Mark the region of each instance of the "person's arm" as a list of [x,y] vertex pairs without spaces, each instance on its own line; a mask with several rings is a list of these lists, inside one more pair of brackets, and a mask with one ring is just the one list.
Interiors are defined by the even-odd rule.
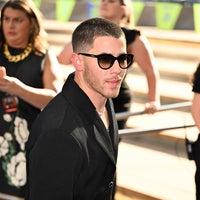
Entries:
[[194,93],[192,102],[191,111],[193,118],[197,127],[200,133],[200,93]]
[[128,47],[128,51],[134,54],[134,60],[144,72],[147,80],[148,88],[148,100],[149,102],[145,104],[146,108],[145,109],[147,113],[153,113],[157,111],[159,109],[160,105],[160,95],[158,89],[159,72],[157,68],[153,51],[148,40],[145,36],[141,35],[136,37],[135,41],[131,43]]
[[64,80],[62,76],[61,75],[60,67],[55,54],[51,51],[49,51],[46,58],[44,65],[43,80],[44,88],[37,88],[31,87],[25,84],[18,79],[14,77],[7,76],[0,78],[0,90],[4,92],[8,93],[12,95],[15,95],[32,105],[40,109],[44,108],[47,104],[61,89],[64,82],[63,80]]
[[64,64],[62,65],[67,65],[71,64],[71,57],[73,52],[72,47],[72,43],[70,42],[68,42],[61,51],[59,55],[57,56],[59,63]]

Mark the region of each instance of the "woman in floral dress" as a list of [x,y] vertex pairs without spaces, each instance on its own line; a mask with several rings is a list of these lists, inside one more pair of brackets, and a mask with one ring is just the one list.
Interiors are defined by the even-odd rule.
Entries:
[[32,0],[9,0],[3,5],[1,12],[0,39],[0,64],[1,68],[0,79],[0,193],[13,196],[24,197],[24,191],[26,183],[26,173],[25,144],[28,138],[31,126],[38,114],[55,95],[60,91],[63,81],[61,76],[59,64],[54,53],[48,49],[46,37],[46,33],[41,25],[42,16],[34,4]]

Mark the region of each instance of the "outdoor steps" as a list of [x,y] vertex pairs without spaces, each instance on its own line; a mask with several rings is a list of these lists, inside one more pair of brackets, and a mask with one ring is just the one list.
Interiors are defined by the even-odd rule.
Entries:
[[159,141],[159,143],[154,141],[150,142],[153,138],[149,136],[149,138],[146,138],[142,137],[136,137],[133,139],[126,139],[122,140],[119,146],[118,162],[117,169],[117,183],[118,187],[122,190],[129,191],[129,193],[125,193],[131,198],[129,199],[134,199],[135,195],[141,194],[139,199],[142,200],[195,200],[195,187],[194,180],[195,166],[193,161],[189,161],[186,157],[186,155],[184,152],[184,146],[179,143],[179,139],[170,143],[164,144]]
[[[153,46],[153,43],[157,43],[159,45],[159,49],[160,53],[164,50],[165,54],[167,53],[166,48],[167,45],[168,47],[172,46],[177,47],[167,52],[172,55],[176,56],[178,55],[184,57],[192,57],[194,58],[199,57],[198,50],[200,46],[200,33],[198,33],[192,30],[162,30],[155,27],[138,27],[142,32],[143,34],[147,36],[152,44]],[[185,47],[183,48],[178,48],[180,47]]]
[[[154,50],[154,53],[159,55],[163,54],[164,55],[168,54],[173,56],[188,57],[195,59],[200,57],[199,56],[198,51],[200,47],[200,34],[195,32],[196,31],[188,30],[161,30],[155,27],[135,27],[142,31],[140,32],[143,34],[148,38]],[[75,28],[80,22],[60,22],[53,20],[45,20],[43,25],[49,34],[49,39],[50,43],[54,43],[61,45],[66,41],[66,39],[70,39],[71,34]],[[172,45],[174,48],[170,48]],[[169,47],[171,51],[168,51]],[[70,37],[66,38],[66,36]]]
[[[180,76],[179,75],[179,79],[177,77],[172,78],[172,76],[167,78],[163,78],[162,75],[165,72],[161,72],[161,75],[159,82],[158,81],[161,100],[161,104],[172,103],[187,101],[191,100],[192,96],[192,88],[190,83],[190,79],[188,78],[185,80],[179,81],[180,78],[184,78]],[[146,81],[146,77],[142,74],[140,74],[134,73],[134,69],[133,68],[132,72],[127,74],[127,76],[126,80],[130,87],[133,92],[133,98],[136,101],[144,102],[149,100],[147,98],[148,90]],[[170,73],[169,71],[166,72]]]
[[[189,138],[196,139],[198,132],[195,126],[190,128],[172,129],[158,132],[154,131],[147,133],[138,133],[126,136],[122,136],[122,142],[119,147],[118,177],[118,186],[133,191],[132,196],[137,192],[149,196],[140,199],[146,200],[154,198],[157,200],[175,200],[179,199],[184,200],[195,200],[195,188],[194,179],[195,167],[194,162],[188,160],[185,148],[185,133]],[[199,61],[198,51],[199,47],[193,42],[188,42],[176,41],[165,38],[161,39],[156,39],[152,36],[149,40],[153,48],[159,69],[160,75],[159,85],[162,105],[191,100],[193,95],[190,81]],[[147,129],[152,130],[168,126],[175,127],[194,123],[189,108],[184,109],[172,110],[160,112],[153,115],[144,115],[129,117],[127,124],[128,128],[133,128],[134,131]],[[140,69],[136,67],[128,75],[127,80],[129,84],[133,86],[132,89],[135,95],[133,98],[132,111],[139,111],[144,109],[143,103],[145,103],[147,90],[145,78]],[[136,96],[140,96],[139,100]]]

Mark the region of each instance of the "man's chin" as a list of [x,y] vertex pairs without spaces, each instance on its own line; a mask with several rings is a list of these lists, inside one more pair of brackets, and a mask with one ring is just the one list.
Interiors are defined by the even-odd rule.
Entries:
[[111,98],[117,98],[119,94],[119,92],[115,94],[113,94],[109,97]]

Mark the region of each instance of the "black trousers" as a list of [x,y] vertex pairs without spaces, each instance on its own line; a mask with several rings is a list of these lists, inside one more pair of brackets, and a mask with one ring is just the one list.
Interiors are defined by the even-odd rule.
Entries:
[[200,136],[199,134],[197,141],[195,141],[192,145],[192,150],[193,156],[196,166],[195,180],[196,188],[196,200],[200,200]]

